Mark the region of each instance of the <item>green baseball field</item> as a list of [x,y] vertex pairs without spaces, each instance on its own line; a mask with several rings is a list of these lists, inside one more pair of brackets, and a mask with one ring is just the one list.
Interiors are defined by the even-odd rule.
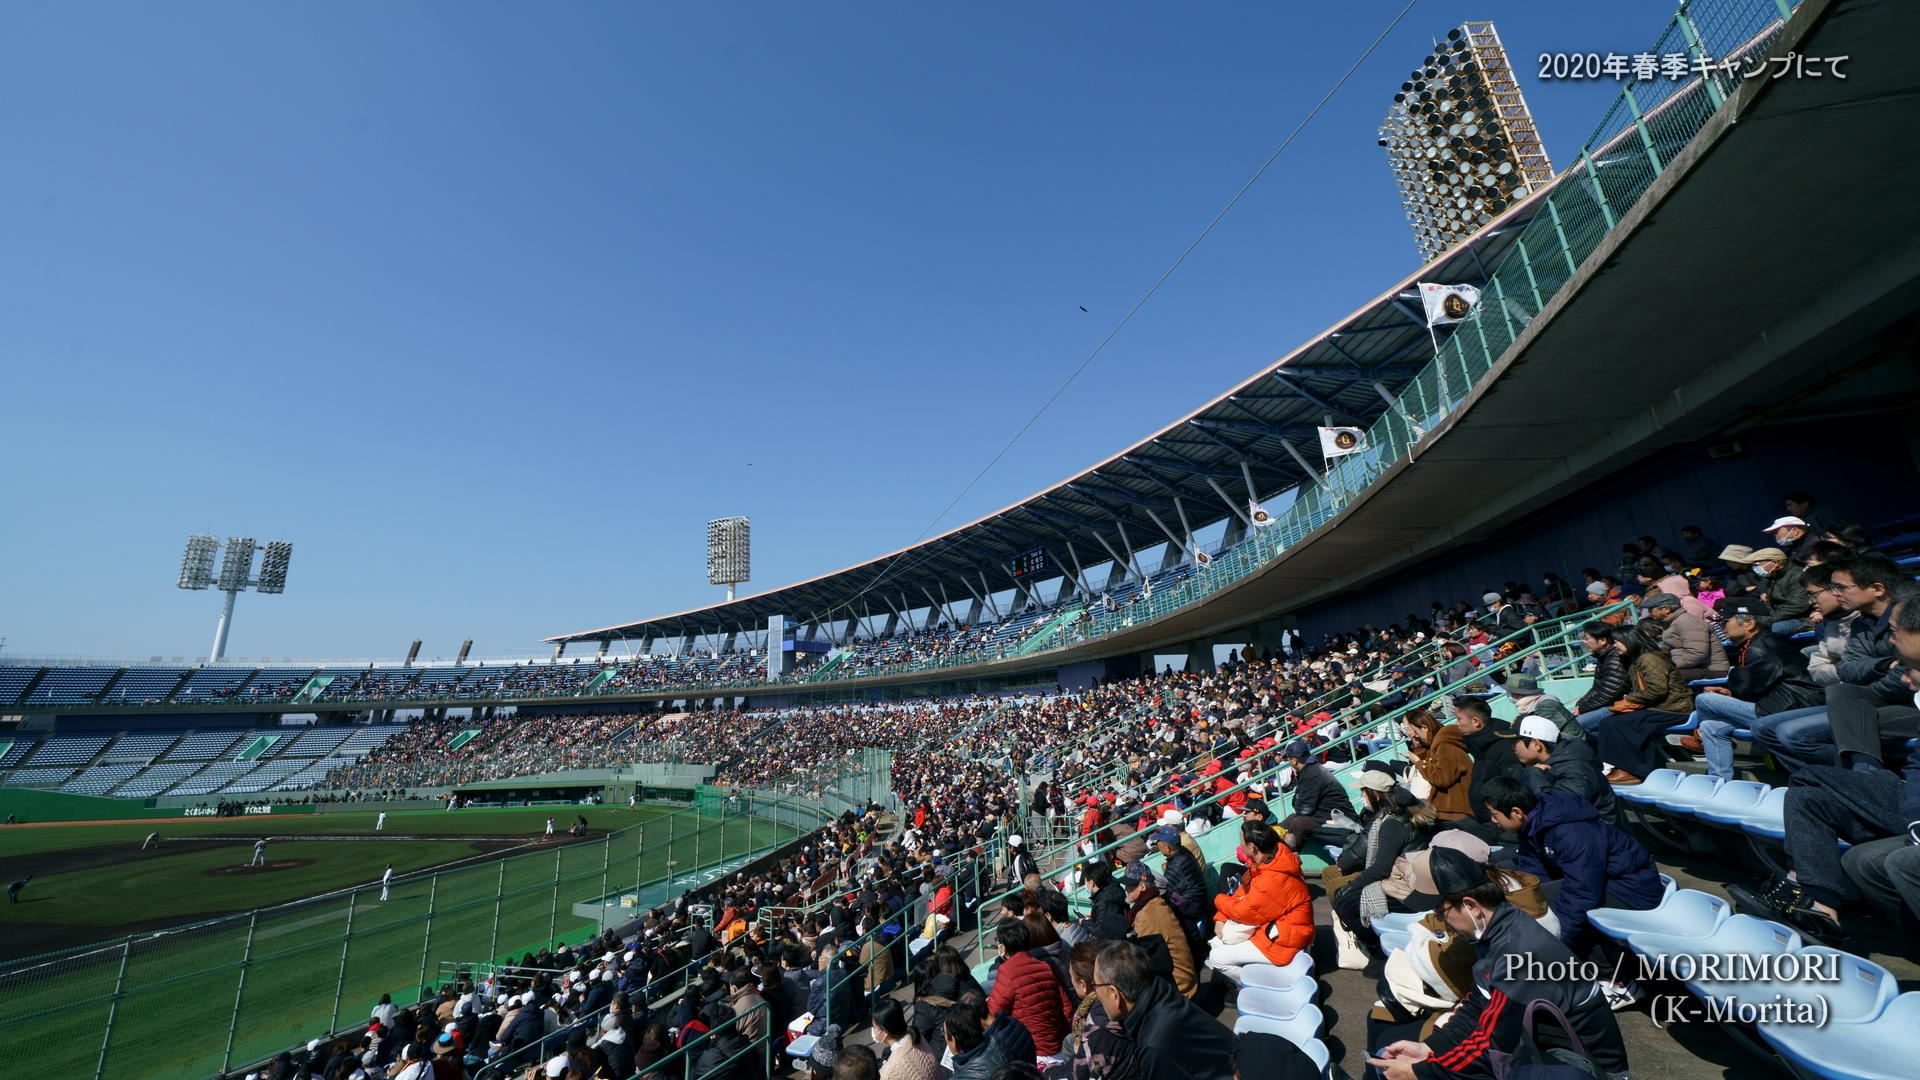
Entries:
[[[578,942],[595,931],[595,923],[572,914],[573,905],[664,878],[772,846],[798,831],[757,817],[723,817],[647,805],[394,812],[379,830],[373,813],[0,825],[0,884],[26,882],[0,910],[0,1061],[34,1060],[52,1076],[202,1080],[363,1019],[383,992],[403,1002],[457,967],[517,956],[556,939]],[[388,899],[381,900],[380,878],[389,863],[397,877]],[[581,814],[588,820],[585,837],[565,835]],[[260,837],[268,838],[263,865],[250,865]],[[558,836],[543,835],[552,816]]]

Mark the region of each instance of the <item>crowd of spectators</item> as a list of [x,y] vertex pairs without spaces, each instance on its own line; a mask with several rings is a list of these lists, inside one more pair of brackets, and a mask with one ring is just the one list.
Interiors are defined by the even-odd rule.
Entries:
[[[1301,852],[1320,855],[1337,963],[1380,977],[1368,1024],[1371,1067],[1387,1078],[1496,1075],[1494,1060],[1527,1039],[1509,1002],[1552,1001],[1606,1075],[1629,1069],[1615,1014],[1645,993],[1628,977],[1580,980],[1576,959],[1618,973],[1622,947],[1592,927],[1595,908],[1651,909],[1662,895],[1656,863],[1625,821],[1614,793],[1677,761],[1724,780],[1738,774],[1786,784],[1786,877],[1728,890],[1740,908],[1790,923],[1813,940],[1841,942],[1859,915],[1920,924],[1920,734],[1913,670],[1920,661],[1920,588],[1902,565],[1801,492],[1754,546],[1722,544],[1689,526],[1672,548],[1649,536],[1623,546],[1621,566],[1508,582],[1392,626],[1234,654],[1212,671],[1150,672],[1068,693],[624,718],[634,738],[695,749],[730,785],[815,794],[861,749],[892,748],[902,831],[889,843],[870,817],[846,820],[781,870],[738,878],[691,895],[587,968],[584,981],[652,994],[654,935],[692,934],[706,963],[681,981],[696,1002],[638,1041],[659,1051],[692,1030],[718,1048],[732,1005],[765,1003],[770,1032],[804,1017],[814,1080],[887,1074],[846,1032],[869,1021],[888,1058],[934,1077],[1154,1077],[1176,1060],[1193,1080],[1232,1077],[1236,1037],[1195,1003],[1259,965],[1286,966],[1315,936]],[[1585,695],[1564,702],[1544,687],[1542,659],[1498,644],[1542,620],[1583,613],[1584,664],[1552,674],[1591,676]],[[527,741],[605,748],[613,718],[546,718]],[[981,980],[943,942],[984,925],[994,934],[995,960]],[[1192,834],[1223,823],[1240,829],[1234,862],[1202,869]],[[983,853],[1012,892],[988,911],[957,868]],[[917,969],[909,1011],[887,1000],[906,948],[933,950]],[[597,1069],[592,1040],[545,1067],[553,1078]],[[444,729],[393,746],[395,761],[422,762]],[[588,1014],[563,986],[549,1035]],[[1357,773],[1357,799],[1330,769],[1384,748]],[[1073,919],[1060,888],[1085,885],[1092,912]],[[1388,914],[1418,918],[1389,945],[1375,925]],[[485,755],[489,767],[524,768],[528,761],[505,749]],[[702,906],[718,913],[710,930],[686,921]],[[1489,701],[1504,695],[1516,719],[1498,720]],[[1523,955],[1551,973],[1515,975]]]

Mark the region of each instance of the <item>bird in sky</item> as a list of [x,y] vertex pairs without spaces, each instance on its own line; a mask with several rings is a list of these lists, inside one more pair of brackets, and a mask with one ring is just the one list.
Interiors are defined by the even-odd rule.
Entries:
[[1088,310],[1084,305],[1078,307],[1083,312],[1087,312]]

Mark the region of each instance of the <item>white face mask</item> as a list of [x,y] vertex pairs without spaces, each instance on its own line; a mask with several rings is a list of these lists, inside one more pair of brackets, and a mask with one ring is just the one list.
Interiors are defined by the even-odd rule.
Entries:
[[1754,564],[1751,568],[1755,575],[1763,579],[1770,578],[1772,572],[1764,564]]
[[[1477,941],[1481,939],[1486,931],[1488,924],[1481,923],[1470,911],[1469,916],[1470,921],[1473,926],[1472,940]],[[1490,925],[1490,918],[1488,922]]]

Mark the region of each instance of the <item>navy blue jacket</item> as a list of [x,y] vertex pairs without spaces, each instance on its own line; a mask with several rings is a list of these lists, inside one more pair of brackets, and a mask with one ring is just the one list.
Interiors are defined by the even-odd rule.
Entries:
[[1592,802],[1550,789],[1538,794],[1539,804],[1529,815],[1519,835],[1518,869],[1543,878],[1561,880],[1561,887],[1550,905],[1560,924],[1560,939],[1572,947],[1588,927],[1587,912],[1609,904],[1608,893],[1623,907],[1640,911],[1657,905],[1663,890],[1654,861],[1638,841],[1620,829],[1601,820]]

